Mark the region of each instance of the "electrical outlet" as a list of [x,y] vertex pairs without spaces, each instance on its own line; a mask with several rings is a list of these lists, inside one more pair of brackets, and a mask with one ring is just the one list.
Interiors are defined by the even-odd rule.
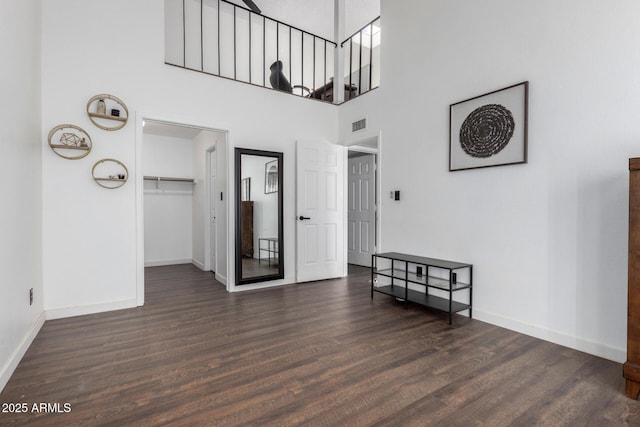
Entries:
[[29,305],[32,305],[33,303],[33,288],[30,288],[29,293]]

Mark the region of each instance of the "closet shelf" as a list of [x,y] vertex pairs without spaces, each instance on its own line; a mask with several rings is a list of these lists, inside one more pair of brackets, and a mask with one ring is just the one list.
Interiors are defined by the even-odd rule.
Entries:
[[183,178],[171,177],[151,176],[144,176],[144,180],[151,181],[160,182],[162,181],[181,182],[196,184],[196,180],[192,178]]

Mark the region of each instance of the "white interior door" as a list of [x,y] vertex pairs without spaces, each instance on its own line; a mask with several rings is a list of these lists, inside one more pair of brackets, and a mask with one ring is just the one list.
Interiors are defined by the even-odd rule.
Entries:
[[325,142],[306,142],[298,141],[296,148],[296,280],[300,282],[338,277],[345,275],[344,248],[344,172],[343,147]]
[[349,158],[348,163],[348,263],[371,267],[371,256],[375,249],[375,157],[372,153]]
[[217,271],[216,259],[217,251],[217,238],[216,240],[217,232],[216,228],[217,226],[216,216],[217,195],[218,191],[216,178],[217,174],[217,152],[214,150],[209,153],[210,159],[209,163],[210,197],[209,209],[210,229],[210,267],[211,271]]

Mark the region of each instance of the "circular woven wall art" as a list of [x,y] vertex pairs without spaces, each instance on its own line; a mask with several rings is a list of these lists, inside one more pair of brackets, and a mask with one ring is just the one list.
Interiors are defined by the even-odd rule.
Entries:
[[488,158],[498,153],[506,147],[513,135],[515,126],[515,122],[511,111],[499,104],[487,104],[476,109],[469,114],[464,121],[460,129],[460,143],[462,148],[468,155],[478,158]]

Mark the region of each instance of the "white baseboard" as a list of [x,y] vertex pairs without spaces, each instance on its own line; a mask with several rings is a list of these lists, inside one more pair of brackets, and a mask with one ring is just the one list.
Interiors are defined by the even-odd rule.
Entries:
[[46,320],[45,312],[42,312],[40,316],[36,320],[8,361],[2,368],[0,372],[0,392],[3,390],[19,363],[21,361],[29,347],[35,338]]
[[482,321],[511,330],[573,349],[623,364],[626,360],[626,349],[612,347],[602,343],[594,342],[535,325],[529,324],[513,319],[478,310],[474,307],[473,312],[473,317],[478,320]]
[[137,299],[131,299],[98,304],[72,307],[51,309],[46,309],[46,319],[50,320],[77,316],[112,311],[137,307]]
[[274,287],[282,286],[297,283],[294,278],[284,278],[284,279],[265,282],[259,282],[251,284],[247,284],[240,286],[236,286],[229,292],[241,292],[260,289],[264,289]]
[[[203,262],[201,262],[195,259],[191,261],[193,265],[194,265],[203,271],[207,271]],[[227,282],[227,281],[226,277],[221,275],[217,273],[215,273],[215,279],[220,282],[226,286]]]
[[144,266],[147,267],[165,266],[169,265],[186,264],[190,264],[194,261],[191,259],[173,259],[169,260],[163,260],[149,261],[145,261]]
[[227,284],[227,279],[226,277],[221,275],[217,273],[215,273],[215,279],[220,282],[224,285],[226,286]]

